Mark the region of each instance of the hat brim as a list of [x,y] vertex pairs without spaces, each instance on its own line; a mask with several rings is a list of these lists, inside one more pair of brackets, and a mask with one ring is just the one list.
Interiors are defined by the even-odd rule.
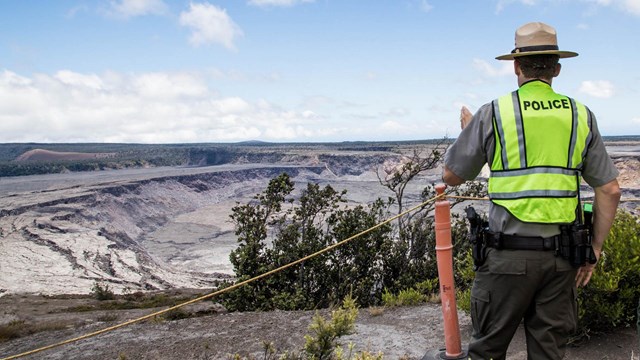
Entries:
[[518,57],[534,55],[539,55],[552,54],[557,55],[561,58],[569,58],[578,56],[578,53],[569,51],[549,50],[543,50],[541,51],[533,51],[527,52],[513,53],[502,55],[495,58],[498,60],[513,60]]

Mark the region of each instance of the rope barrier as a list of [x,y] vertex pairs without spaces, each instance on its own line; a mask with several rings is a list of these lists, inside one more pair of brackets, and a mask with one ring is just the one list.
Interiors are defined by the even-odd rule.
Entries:
[[393,221],[407,214],[423,207],[427,204],[435,201],[440,198],[446,197],[446,194],[441,194],[428,200],[369,228],[361,232],[330,246],[287,264],[247,280],[240,282],[228,287],[183,303],[134,319],[109,327],[77,337],[22,353],[1,359],[2,360],[8,360],[15,359],[30,355],[96,336],[111,331],[158,316],[179,308],[208,299],[264,278],[322,254],[353,240]]

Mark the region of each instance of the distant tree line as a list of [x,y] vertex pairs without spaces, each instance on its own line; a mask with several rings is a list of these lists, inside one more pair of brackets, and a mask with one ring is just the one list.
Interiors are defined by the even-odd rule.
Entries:
[[[238,151],[224,146],[205,146],[201,147],[180,145],[166,145],[90,144],[70,144],[60,145],[56,144],[44,146],[40,144],[0,144],[0,177],[46,174],[68,172],[76,172],[143,167],[176,166],[198,166],[223,164],[234,160],[238,155]],[[60,152],[97,153],[111,152],[117,154],[111,157],[74,160],[37,160],[15,161],[17,157],[26,152],[35,149],[43,149]]]
[[[247,142],[232,144],[129,144],[89,143],[59,144],[24,143],[10,143],[0,144],[0,177],[59,173],[69,171],[74,172],[129,168],[149,166],[205,166],[232,163],[240,159],[246,162],[278,162],[289,152],[303,154],[308,150],[316,150],[321,149],[329,153],[333,151],[346,151],[393,152],[399,145],[438,144],[435,140],[406,142],[351,142],[329,143],[285,143],[279,144],[260,142]],[[36,148],[56,152],[91,153],[112,153],[116,156],[78,160],[55,160],[41,161],[37,160],[15,161],[21,155]]]

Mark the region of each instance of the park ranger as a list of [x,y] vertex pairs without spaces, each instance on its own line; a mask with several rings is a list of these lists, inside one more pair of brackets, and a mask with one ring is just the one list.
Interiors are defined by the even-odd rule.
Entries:
[[[564,356],[568,338],[577,326],[576,286],[583,286],[588,283],[614,218],[620,195],[617,179],[618,173],[606,151],[593,113],[584,105],[574,99],[554,92],[551,86],[553,78],[559,75],[561,68],[558,59],[576,57],[578,53],[559,50],[555,28],[543,23],[533,22],[516,29],[514,50],[495,59],[513,61],[519,89],[482,106],[473,116],[464,106],[461,111],[462,132],[446,153],[443,180],[449,185],[458,185],[475,178],[486,162],[490,169],[488,191],[491,202],[484,247],[481,252],[471,295],[472,338],[469,345],[469,356],[473,359],[504,359],[509,344],[519,324],[524,319],[528,359],[560,359]],[[592,229],[587,233],[584,216],[579,200],[581,178],[595,190]]]

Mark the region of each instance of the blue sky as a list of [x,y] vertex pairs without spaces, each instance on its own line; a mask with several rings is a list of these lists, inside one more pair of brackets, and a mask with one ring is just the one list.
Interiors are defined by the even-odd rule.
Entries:
[[515,28],[529,21],[543,21],[557,28],[560,49],[579,52],[579,57],[562,60],[563,70],[553,84],[556,91],[576,98],[595,111],[603,135],[640,134],[640,72],[639,68],[640,0],[494,0],[490,1],[382,0],[221,0],[215,1],[123,0],[101,1],[77,0],[0,0],[0,142],[124,142],[157,143],[262,141],[297,142],[416,140],[458,136],[459,110],[463,104],[473,110],[516,87],[511,62],[493,59],[513,49]]

